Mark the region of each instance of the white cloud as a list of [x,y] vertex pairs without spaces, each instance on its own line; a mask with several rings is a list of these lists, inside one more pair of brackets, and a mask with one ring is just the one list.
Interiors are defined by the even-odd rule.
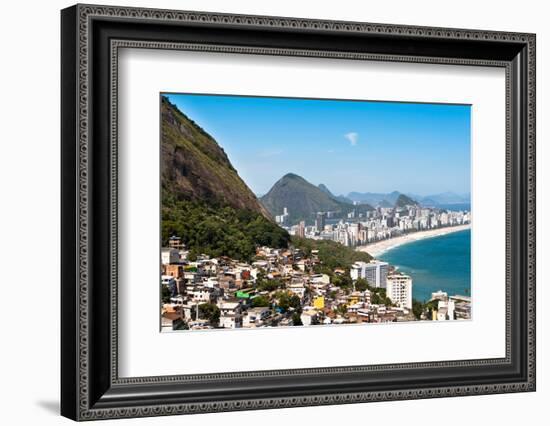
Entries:
[[351,146],[355,146],[357,144],[358,140],[359,134],[355,132],[351,132],[344,135],[344,137],[349,141]]

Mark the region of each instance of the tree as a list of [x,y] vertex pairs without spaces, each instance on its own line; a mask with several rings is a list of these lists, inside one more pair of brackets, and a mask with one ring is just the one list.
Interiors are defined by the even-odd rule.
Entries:
[[423,303],[415,299],[413,299],[412,304],[412,309],[413,313],[416,318],[416,319],[420,319],[422,314],[424,310],[424,306]]
[[279,292],[276,296],[278,300],[278,305],[282,312],[287,312],[292,307],[297,313],[301,313],[302,311],[300,298],[296,295],[288,292]]
[[348,275],[335,275],[333,279],[333,284],[339,287],[344,288],[348,288],[352,286],[352,281],[350,276]]
[[379,305],[384,304],[383,301],[383,300],[378,293],[373,293],[371,298],[371,302],[372,304]]
[[292,316],[292,322],[294,326],[302,326],[303,324],[301,320],[300,313],[299,315],[296,311]]
[[[435,299],[433,300],[431,300],[426,303],[425,302],[424,308],[431,313],[434,311],[437,312],[438,308],[439,300]],[[428,319],[432,319],[432,315],[428,315]]]
[[[199,318],[205,319],[209,321],[211,325],[215,326],[219,323],[220,315],[220,310],[217,305],[210,303],[204,303],[199,305]],[[196,318],[196,306],[193,306],[191,310],[191,318]]]
[[272,280],[257,280],[257,284],[256,285],[259,291],[266,291],[270,292],[282,287],[282,284],[280,280],[274,279]]
[[347,314],[347,305],[343,304],[339,304],[336,309],[336,312],[343,316],[346,314]]
[[292,237],[291,241],[294,247],[300,249],[307,256],[309,256],[312,250],[318,250],[318,257],[322,265],[332,271],[336,268],[349,268],[350,265],[357,261],[369,262],[372,258],[368,253],[356,251],[352,248],[344,246],[338,242],[326,240],[315,240],[296,237]]
[[266,218],[260,213],[242,209],[236,209],[227,206],[223,207],[212,203],[176,199],[175,195],[163,187],[162,208],[162,232],[163,244],[167,244],[170,235],[179,235],[190,251],[190,260],[194,260],[195,256],[202,253],[215,257],[224,255],[244,261],[249,261],[255,256],[256,246],[265,245],[278,248],[287,247],[291,237],[285,230]]
[[359,278],[355,283],[355,288],[357,291],[361,291],[361,292],[366,290],[370,288],[369,287],[367,280],[363,278]]
[[251,306],[254,307],[269,307],[271,303],[268,297],[261,295],[253,298],[252,298],[251,302]]
[[198,256],[197,250],[194,248],[192,248],[189,252],[188,256],[188,260],[192,262],[194,262],[197,260]]
[[161,285],[161,299],[163,303],[168,303],[170,302],[171,292],[168,286],[164,285]]

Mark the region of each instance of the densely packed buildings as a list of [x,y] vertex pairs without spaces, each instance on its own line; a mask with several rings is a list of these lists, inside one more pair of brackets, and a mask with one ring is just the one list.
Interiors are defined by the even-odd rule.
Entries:
[[336,241],[346,246],[353,247],[399,236],[407,233],[440,228],[444,227],[461,225],[470,223],[470,211],[451,211],[412,205],[400,208],[386,208],[380,207],[368,212],[356,214],[352,211],[348,214],[346,219],[341,219],[332,223],[327,223],[327,218],[331,217],[331,212],[317,212],[314,225],[308,227],[304,221],[292,226],[285,225],[289,216],[288,209],[284,209],[283,215],[277,216],[277,220],[290,234],[313,239],[322,239]]
[[171,237],[168,247],[162,248],[161,303],[162,331],[186,329],[193,330],[219,328],[230,329],[302,325],[306,326],[317,325],[396,322],[423,319],[445,320],[450,319],[469,319],[470,304],[468,297],[456,296],[448,297],[446,293],[433,293],[432,311],[413,312],[411,277],[398,273],[387,263],[374,260],[370,262],[356,262],[349,268],[336,268],[328,273],[320,273],[321,261],[315,249],[307,255],[297,248],[279,249],[258,247],[254,260],[248,263],[225,257],[213,258],[203,255],[191,260],[190,253],[177,237]]

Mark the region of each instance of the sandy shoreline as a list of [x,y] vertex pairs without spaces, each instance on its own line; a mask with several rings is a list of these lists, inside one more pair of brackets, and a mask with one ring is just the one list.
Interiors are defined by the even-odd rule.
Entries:
[[373,257],[377,257],[389,250],[407,243],[440,236],[468,229],[472,226],[469,224],[461,225],[423,231],[416,232],[388,239],[362,246],[357,247],[355,250],[367,252]]

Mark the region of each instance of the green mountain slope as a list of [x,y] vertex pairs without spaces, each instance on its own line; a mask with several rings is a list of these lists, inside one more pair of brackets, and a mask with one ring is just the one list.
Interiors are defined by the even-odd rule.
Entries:
[[316,213],[322,211],[340,211],[342,208],[341,203],[338,202],[325,192],[296,174],[288,173],[275,183],[268,193],[261,198],[261,202],[270,212],[273,216],[282,214],[284,207],[288,207],[290,223],[294,223],[300,220],[311,220]]
[[324,192],[328,195],[335,200],[340,202],[352,204],[353,202],[345,196],[341,195],[338,196],[333,194],[328,188],[327,186],[322,183],[318,185],[319,189]]
[[254,211],[263,214],[266,218],[270,218],[269,214],[258,201],[256,197],[239,176],[224,151],[213,138],[169,102],[167,98],[162,97],[162,145],[161,158],[162,186],[163,192],[172,195],[178,199],[203,201],[215,204]]
[[395,208],[401,208],[406,206],[419,205],[416,201],[409,197],[403,194],[400,194],[395,203]]
[[324,185],[322,189],[310,183],[300,176],[292,173],[288,173],[275,183],[268,193],[261,198],[261,202],[273,216],[282,214],[285,207],[288,208],[290,223],[294,224],[301,220],[305,220],[308,223],[312,223],[317,212],[335,212],[334,217],[339,217],[355,210],[358,213],[373,209],[368,205],[355,206],[351,204],[335,199]]
[[224,151],[211,136],[169,102],[168,98],[162,97],[161,112],[161,126],[162,130],[161,147],[162,230],[163,243],[172,235],[178,235],[189,248],[197,253],[205,253],[215,256],[227,255],[236,258],[248,259],[253,255],[256,245],[270,245],[274,247],[286,247],[290,239],[289,234],[274,223],[269,213],[262,205],[240,177]]

